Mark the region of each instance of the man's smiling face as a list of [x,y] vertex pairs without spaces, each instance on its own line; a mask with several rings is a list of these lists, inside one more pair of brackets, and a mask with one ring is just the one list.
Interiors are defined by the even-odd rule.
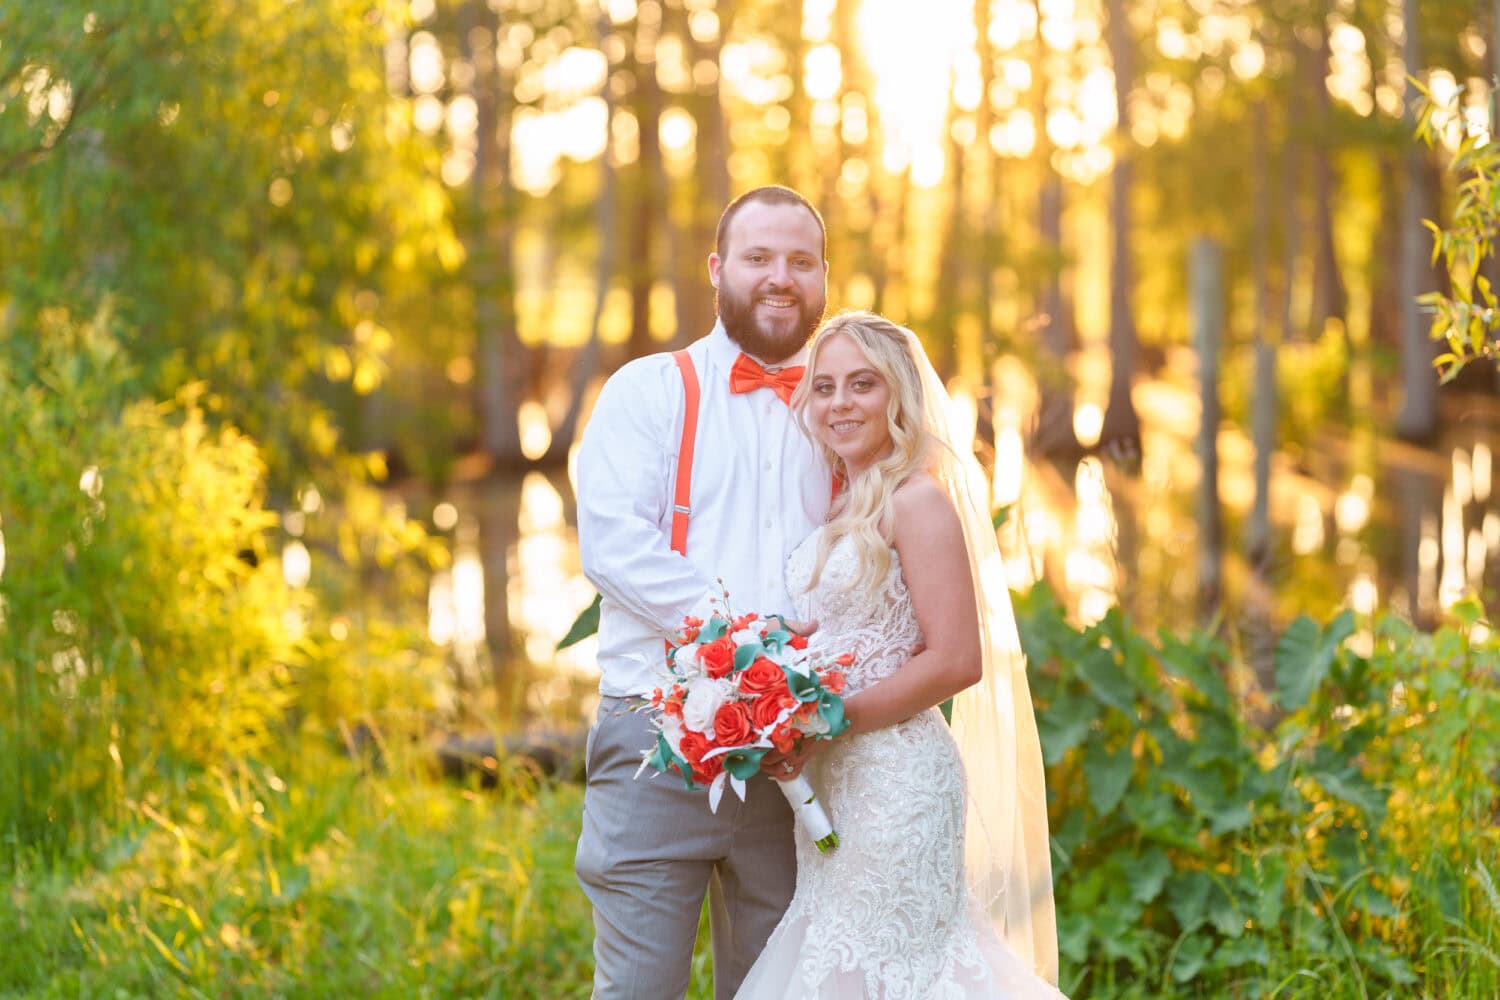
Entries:
[[816,218],[801,205],[752,201],[741,206],[730,221],[722,253],[709,255],[710,277],[717,291],[715,307],[727,333],[745,352],[768,364],[780,363],[800,351],[820,323],[825,309],[827,265],[821,254],[823,235]]

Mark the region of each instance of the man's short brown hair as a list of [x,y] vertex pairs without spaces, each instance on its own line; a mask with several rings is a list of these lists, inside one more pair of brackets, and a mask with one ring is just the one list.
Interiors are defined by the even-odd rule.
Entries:
[[749,190],[734,199],[723,211],[716,230],[714,252],[722,258],[726,252],[726,238],[729,225],[733,217],[743,205],[753,202],[800,205],[812,215],[819,227],[822,238],[821,256],[827,261],[827,235],[824,221],[817,209],[801,194],[790,188],[778,185],[768,185]]

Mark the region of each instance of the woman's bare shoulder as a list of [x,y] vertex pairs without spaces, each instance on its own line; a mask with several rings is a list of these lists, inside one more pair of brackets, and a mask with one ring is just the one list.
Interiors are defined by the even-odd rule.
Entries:
[[912,475],[897,488],[892,497],[892,526],[898,549],[905,548],[904,543],[923,543],[958,531],[958,520],[948,493],[938,481],[926,472],[919,472]]

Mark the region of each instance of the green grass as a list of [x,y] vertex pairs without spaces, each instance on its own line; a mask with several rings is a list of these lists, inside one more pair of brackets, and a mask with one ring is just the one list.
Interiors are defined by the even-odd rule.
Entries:
[[590,969],[588,909],[571,872],[581,794],[575,786],[540,787],[518,774],[498,793],[458,788],[409,777],[360,776],[340,760],[328,760],[314,779],[297,784],[252,767],[183,784],[170,804],[136,803],[135,821],[94,860],[21,858],[10,877],[9,906],[0,906],[0,995],[31,997],[290,996],[434,997],[585,997]]
[[[132,803],[132,821],[91,858],[18,856],[0,913],[0,997],[496,997],[562,1000],[589,995],[591,933],[588,908],[571,871],[582,793],[576,785],[537,783],[526,770],[512,770],[496,791],[440,784],[421,774],[360,774],[342,757],[300,759],[298,779],[252,765],[165,783],[154,801]],[[1388,996],[1352,961],[1345,937],[1381,938],[1399,941],[1421,978],[1398,995],[1405,997],[1483,997],[1500,995],[1494,924],[1500,911],[1491,868],[1475,868],[1443,885],[1412,885],[1401,904],[1408,917],[1405,928],[1333,921],[1322,929],[1298,926],[1298,916],[1238,939],[1237,946],[1266,956],[1253,981],[1175,984],[1159,972],[1146,983],[1096,975],[1078,996],[1253,996],[1341,998]],[[690,999],[712,996],[705,920],[694,959]],[[1302,883],[1309,893],[1326,893],[1331,911],[1358,886],[1318,886],[1312,877]],[[1079,981],[1080,968],[1065,961],[1064,981]],[[1064,927],[1086,915],[1060,913]],[[1191,935],[1177,949],[1196,947]]]

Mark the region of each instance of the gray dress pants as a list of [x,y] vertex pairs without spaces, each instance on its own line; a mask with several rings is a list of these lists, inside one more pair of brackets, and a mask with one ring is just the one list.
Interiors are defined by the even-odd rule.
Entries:
[[795,855],[791,811],[779,789],[762,775],[749,780],[744,804],[727,788],[716,814],[710,811],[705,790],[688,790],[676,775],[657,775],[649,768],[635,779],[642,752],[654,743],[655,732],[646,713],[629,710],[630,701],[605,697],[589,734],[583,823],[574,868],[594,911],[594,1000],[681,1000],[689,984],[692,953],[705,891],[709,895],[716,1000],[730,1000],[791,900],[795,884]]

